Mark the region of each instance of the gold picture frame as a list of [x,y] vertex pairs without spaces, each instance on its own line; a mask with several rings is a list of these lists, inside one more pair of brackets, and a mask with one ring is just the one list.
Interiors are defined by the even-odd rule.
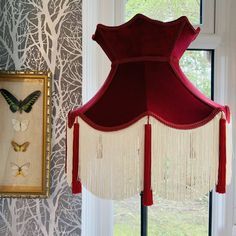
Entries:
[[50,125],[51,109],[51,73],[47,72],[12,71],[0,71],[0,78],[0,138],[0,197],[48,197],[49,193],[49,176],[51,140],[51,129]]

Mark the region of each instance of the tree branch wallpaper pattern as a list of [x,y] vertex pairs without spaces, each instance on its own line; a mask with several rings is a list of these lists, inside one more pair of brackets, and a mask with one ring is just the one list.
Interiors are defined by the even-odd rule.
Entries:
[[50,197],[47,199],[14,199],[4,198],[0,199],[0,236],[18,236],[47,235],[51,236],[58,235],[75,235],[77,236],[81,234],[81,197],[73,196],[69,187],[66,181],[66,176],[64,171],[65,157],[65,143],[66,117],[69,110],[76,104],[80,104],[81,98],[82,58],[82,4],[81,0],[0,0],[0,66],[1,70],[50,70],[53,76],[52,87],[52,144],[50,186]]

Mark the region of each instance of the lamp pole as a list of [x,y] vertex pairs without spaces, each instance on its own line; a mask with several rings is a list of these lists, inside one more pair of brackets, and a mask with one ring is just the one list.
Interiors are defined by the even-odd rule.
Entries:
[[147,236],[148,220],[147,221],[148,211],[148,207],[143,205],[143,192],[141,192],[141,205],[140,203],[141,207],[141,236]]

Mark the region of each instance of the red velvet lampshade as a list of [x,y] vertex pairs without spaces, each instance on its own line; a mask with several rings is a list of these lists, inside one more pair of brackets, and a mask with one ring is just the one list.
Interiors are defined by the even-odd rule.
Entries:
[[226,186],[226,165],[231,163],[225,160],[231,156],[227,142],[227,131],[230,120],[229,107],[217,104],[206,97],[186,78],[179,65],[179,60],[189,45],[197,36],[200,30],[193,27],[185,16],[174,21],[164,23],[138,14],[125,24],[111,27],[99,24],[93,38],[102,48],[111,61],[111,70],[103,86],[93,98],[86,104],[70,112],[68,118],[68,143],[67,148],[71,154],[68,154],[68,179],[74,193],[81,191],[81,182],[89,190],[99,197],[110,199],[123,199],[144,191],[144,205],[151,205],[153,193],[169,199],[179,200],[196,198],[206,193],[216,186],[216,190],[220,193],[224,193]]

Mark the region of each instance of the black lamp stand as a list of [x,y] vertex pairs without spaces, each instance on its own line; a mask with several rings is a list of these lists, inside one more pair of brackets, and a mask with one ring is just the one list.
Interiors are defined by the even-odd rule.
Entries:
[[141,205],[140,203],[141,207],[141,236],[147,236],[148,222],[147,218],[148,214],[148,207],[143,205],[143,193],[139,194],[141,195]]

